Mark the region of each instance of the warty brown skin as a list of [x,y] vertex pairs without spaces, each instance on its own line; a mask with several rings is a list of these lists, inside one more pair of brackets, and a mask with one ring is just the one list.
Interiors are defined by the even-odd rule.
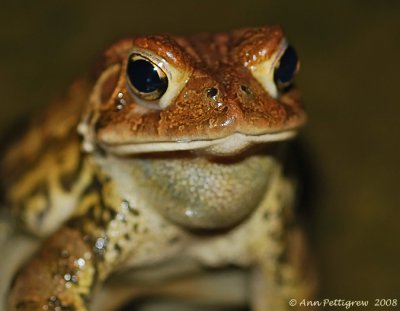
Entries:
[[[298,91],[294,88],[273,97],[252,74],[251,68],[269,60],[281,48],[284,37],[280,26],[243,29],[223,34],[205,34],[189,37],[181,37],[165,35],[136,37],[122,40],[106,51],[102,68],[95,83],[78,82],[71,88],[67,97],[51,106],[7,152],[1,164],[8,203],[18,221],[20,229],[43,239],[39,249],[18,271],[10,288],[8,310],[88,310],[104,282],[117,271],[133,271],[132,280],[143,267],[162,267],[165,262],[173,262],[179,271],[179,260],[185,259],[200,271],[205,267],[220,268],[233,265],[251,271],[252,281],[249,305],[256,311],[288,309],[288,298],[305,298],[311,295],[315,284],[307,268],[307,254],[302,231],[293,213],[296,191],[295,176],[284,173],[286,155],[283,142],[251,146],[245,150],[235,150],[221,155],[207,149],[178,151],[171,148],[146,153],[133,151],[122,155],[114,152],[112,147],[122,145],[134,146],[138,143],[151,144],[161,142],[212,141],[238,133],[254,136],[296,130],[305,122],[305,116]],[[133,95],[127,80],[126,67],[131,52],[146,53],[163,62],[173,78],[180,74],[182,79],[172,80],[171,85],[178,87],[163,107],[150,106]],[[209,96],[209,89],[217,89],[217,95]],[[123,300],[133,298],[128,294]]]
[[[106,63],[108,67],[115,63],[125,68],[129,53],[133,47],[143,48],[161,56],[178,69],[189,73],[189,77],[183,88],[170,105],[165,110],[143,112],[133,98],[126,96],[127,103],[124,108],[124,114],[115,108],[118,92],[126,93],[126,75],[120,73],[117,79],[109,78],[118,84],[111,96],[100,105],[97,119],[93,120],[99,140],[111,144],[122,144],[130,142],[168,141],[186,139],[213,139],[226,136],[237,131],[254,134],[282,131],[283,129],[296,128],[304,122],[305,116],[298,93],[295,89],[278,99],[271,97],[252,76],[248,68],[264,61],[276,52],[283,38],[283,33],[280,27],[270,27],[238,31],[226,34],[204,35],[186,38],[169,36],[155,36],[126,39],[110,49],[106,53]],[[216,88],[218,93],[215,99],[207,98],[207,90],[211,88]],[[243,87],[251,91],[245,93]]]

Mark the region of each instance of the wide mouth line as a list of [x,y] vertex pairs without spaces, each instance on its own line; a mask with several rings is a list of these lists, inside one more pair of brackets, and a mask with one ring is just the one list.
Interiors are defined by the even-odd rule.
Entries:
[[287,140],[292,138],[297,135],[297,131],[293,129],[284,131],[260,134],[247,134],[236,132],[224,137],[213,139],[204,139],[165,141],[145,142],[135,142],[112,144],[102,143],[101,146],[116,154],[131,154],[151,152],[181,151],[190,150],[197,150],[213,148],[224,150],[228,153],[243,149],[247,146],[262,143],[269,143]]

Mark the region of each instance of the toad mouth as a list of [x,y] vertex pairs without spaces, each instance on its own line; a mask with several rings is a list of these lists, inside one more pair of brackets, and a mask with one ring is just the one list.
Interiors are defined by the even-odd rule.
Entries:
[[256,135],[250,135],[237,132],[224,137],[210,140],[185,140],[144,143],[108,144],[103,144],[103,147],[107,150],[117,155],[128,155],[146,153],[152,153],[178,151],[199,151],[207,154],[219,156],[229,156],[238,154],[249,147],[256,144],[262,144],[282,141],[290,139],[297,135],[297,130],[288,130],[279,132]]

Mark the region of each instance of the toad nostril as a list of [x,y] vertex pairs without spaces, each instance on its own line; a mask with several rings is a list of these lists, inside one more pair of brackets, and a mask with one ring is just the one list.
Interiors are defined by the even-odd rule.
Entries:
[[218,93],[218,89],[213,87],[208,89],[207,90],[207,97],[212,98],[214,98]]
[[250,95],[252,93],[249,87],[245,85],[241,85],[240,87],[242,91],[248,95]]

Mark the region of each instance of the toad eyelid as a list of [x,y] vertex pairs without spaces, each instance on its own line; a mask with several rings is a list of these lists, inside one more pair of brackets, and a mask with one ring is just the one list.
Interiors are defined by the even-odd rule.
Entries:
[[273,71],[279,64],[279,62],[281,58],[288,46],[288,44],[286,40],[283,40],[283,41],[280,45],[277,51],[274,53],[273,58],[271,64],[270,70]]
[[168,67],[168,62],[164,59],[160,57],[156,54],[143,49],[133,49],[130,53],[128,59],[129,60],[133,55],[137,55],[142,58],[146,59],[164,71],[168,78],[168,79],[172,79],[172,75],[171,71]]

